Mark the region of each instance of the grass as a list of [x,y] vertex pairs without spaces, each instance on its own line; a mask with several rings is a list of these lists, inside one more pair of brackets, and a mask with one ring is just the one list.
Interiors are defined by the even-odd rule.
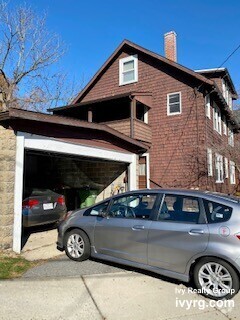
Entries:
[[15,256],[17,257],[7,255],[2,253],[0,253],[0,279],[10,279],[20,277],[29,269],[35,266],[38,263],[29,261],[20,256]]

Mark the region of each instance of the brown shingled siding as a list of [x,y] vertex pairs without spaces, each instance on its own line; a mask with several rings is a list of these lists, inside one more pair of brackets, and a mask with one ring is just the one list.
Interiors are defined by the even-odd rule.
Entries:
[[[207,176],[206,151],[209,139],[219,140],[220,145],[222,140],[226,143],[226,137],[218,137],[219,134],[213,130],[212,115],[209,121],[205,115],[205,100],[202,94],[195,89],[200,85],[193,79],[173,68],[162,64],[156,65],[154,61],[146,56],[138,53],[138,66],[139,74],[137,83],[127,85],[119,86],[119,59],[116,59],[94,86],[85,96],[82,101],[87,101],[102,98],[107,95],[115,95],[132,91],[152,91],[153,103],[152,107],[149,111],[149,124],[152,130],[152,145],[150,151],[150,175],[152,180],[164,187],[192,187],[204,189],[210,188],[217,191],[219,187],[214,181],[210,183]],[[167,116],[167,93],[181,92],[182,98],[182,114],[178,115]],[[123,52],[119,58],[123,58],[130,54],[136,54],[136,52]],[[144,134],[142,130],[137,130],[137,134]],[[227,182],[225,185],[227,191]]]

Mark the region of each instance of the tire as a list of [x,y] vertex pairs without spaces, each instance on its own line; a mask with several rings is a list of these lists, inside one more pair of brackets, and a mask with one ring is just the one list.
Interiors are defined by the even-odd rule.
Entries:
[[90,256],[90,243],[88,238],[86,234],[81,230],[77,229],[74,229],[69,232],[66,235],[64,239],[64,247],[66,255],[72,260],[77,261],[82,261],[87,260]]
[[231,299],[239,290],[239,276],[230,264],[218,258],[211,257],[207,258],[207,257],[202,259],[195,265],[193,277],[195,286],[198,290],[198,292],[207,297],[214,300]]

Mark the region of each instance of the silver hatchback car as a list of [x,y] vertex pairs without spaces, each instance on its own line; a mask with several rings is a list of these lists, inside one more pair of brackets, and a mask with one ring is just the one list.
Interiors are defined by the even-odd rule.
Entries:
[[187,190],[173,190],[154,189],[126,192],[105,200],[93,206],[67,214],[64,221],[60,224],[58,237],[57,248],[61,251],[65,250],[68,257],[76,261],[86,260],[90,256],[147,270],[186,282],[193,280],[198,292],[212,299],[228,299],[234,296],[239,290],[240,264],[240,204],[238,199],[227,195]]

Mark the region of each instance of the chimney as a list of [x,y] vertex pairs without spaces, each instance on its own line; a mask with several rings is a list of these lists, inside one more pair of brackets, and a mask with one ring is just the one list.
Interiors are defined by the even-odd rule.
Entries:
[[176,38],[176,34],[174,31],[170,31],[170,32],[164,34],[164,40],[165,54],[166,58],[167,58],[175,62],[177,62],[177,49]]

